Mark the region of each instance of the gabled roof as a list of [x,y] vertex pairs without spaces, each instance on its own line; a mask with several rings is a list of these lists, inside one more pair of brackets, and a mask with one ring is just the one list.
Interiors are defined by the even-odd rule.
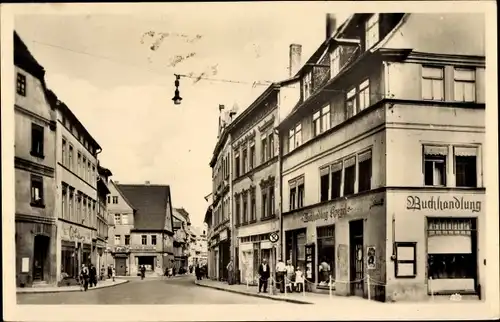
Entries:
[[19,67],[25,70],[42,81],[44,77],[45,73],[44,69],[33,56],[29,50],[26,45],[22,40],[18,33],[14,31],[14,64]]
[[135,211],[137,210],[134,206],[127,198],[123,193],[118,186],[117,182],[116,184],[112,179],[109,179],[110,183],[114,186],[117,191],[127,204],[130,207]]
[[165,222],[167,211],[167,207],[170,207],[169,201],[170,199],[170,187],[166,185],[120,184],[115,185],[118,187],[122,194],[133,206],[136,210],[134,217],[134,228],[140,230],[163,230],[165,226]]
[[184,208],[174,208],[174,212],[175,211],[181,215],[185,219],[188,224],[191,224],[189,214]]

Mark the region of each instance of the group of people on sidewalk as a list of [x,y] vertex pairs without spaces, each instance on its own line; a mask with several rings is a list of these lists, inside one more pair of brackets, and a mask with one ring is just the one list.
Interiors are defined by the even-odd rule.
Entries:
[[[92,264],[87,265],[83,264],[82,263],[82,268],[81,268],[79,280],[80,284],[82,290],[87,291],[89,287],[96,287],[98,282],[98,276],[96,267]],[[101,281],[102,279],[102,274],[101,275]],[[101,272],[102,273],[102,269]]]
[[[286,266],[280,258],[276,266],[276,283],[279,288],[281,293],[284,293],[286,287],[287,292],[295,292],[293,291],[301,292],[304,290],[305,284],[304,286],[305,281],[303,273],[301,268],[298,266],[296,270],[289,259]],[[266,259],[263,259],[258,269],[259,279],[259,285],[258,292],[261,293],[262,289],[265,294],[267,291],[268,285],[268,281],[270,277],[270,269]]]

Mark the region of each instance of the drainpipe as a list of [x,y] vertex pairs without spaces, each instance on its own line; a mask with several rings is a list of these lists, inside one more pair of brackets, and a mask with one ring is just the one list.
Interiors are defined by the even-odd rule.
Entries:
[[[280,132],[278,128],[275,128],[275,132],[277,133],[278,137],[278,169],[277,173],[278,181],[277,179],[278,185],[278,205],[279,225],[280,247],[280,256],[283,261],[284,259],[284,247],[283,234],[284,236],[283,227],[283,220],[282,211],[283,211],[282,200],[282,145]],[[280,104],[281,106],[280,98],[281,90],[279,90],[277,97],[277,103],[278,127],[281,121]]]

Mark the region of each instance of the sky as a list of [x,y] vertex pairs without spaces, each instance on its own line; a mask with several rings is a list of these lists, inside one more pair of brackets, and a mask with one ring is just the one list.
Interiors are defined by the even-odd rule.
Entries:
[[[219,103],[229,108],[236,105],[240,114],[267,86],[253,84],[288,79],[288,52],[290,43],[302,44],[302,63],[306,61],[325,38],[325,13],[335,13],[335,5],[324,2],[318,6],[308,6],[306,12],[303,7],[279,5],[267,6],[259,3],[218,11],[209,3],[198,3],[195,10],[180,5],[161,10],[108,14],[93,12],[88,14],[76,13],[64,7],[57,7],[57,13],[17,14],[14,21],[14,27],[39,63],[45,67],[47,85],[67,104],[103,149],[99,157],[102,166],[109,168],[113,174],[112,180],[122,183],[134,183],[169,184],[171,189],[173,207],[184,207],[189,212],[193,225],[201,228],[208,204],[204,198],[212,189],[210,161],[217,139]],[[195,78],[181,78],[179,90],[183,100],[181,105],[174,105],[171,99],[174,94],[174,74],[190,75]],[[344,12],[337,15],[338,26],[347,16]],[[200,75],[214,80],[195,79]]]

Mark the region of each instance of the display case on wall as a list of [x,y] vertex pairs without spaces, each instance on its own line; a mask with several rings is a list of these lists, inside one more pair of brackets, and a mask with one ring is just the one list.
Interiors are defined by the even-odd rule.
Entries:
[[309,283],[306,282],[306,290],[310,290],[313,282],[314,284],[315,282],[315,274],[316,270],[315,255],[315,245],[314,243],[310,243],[305,245],[305,278]]

